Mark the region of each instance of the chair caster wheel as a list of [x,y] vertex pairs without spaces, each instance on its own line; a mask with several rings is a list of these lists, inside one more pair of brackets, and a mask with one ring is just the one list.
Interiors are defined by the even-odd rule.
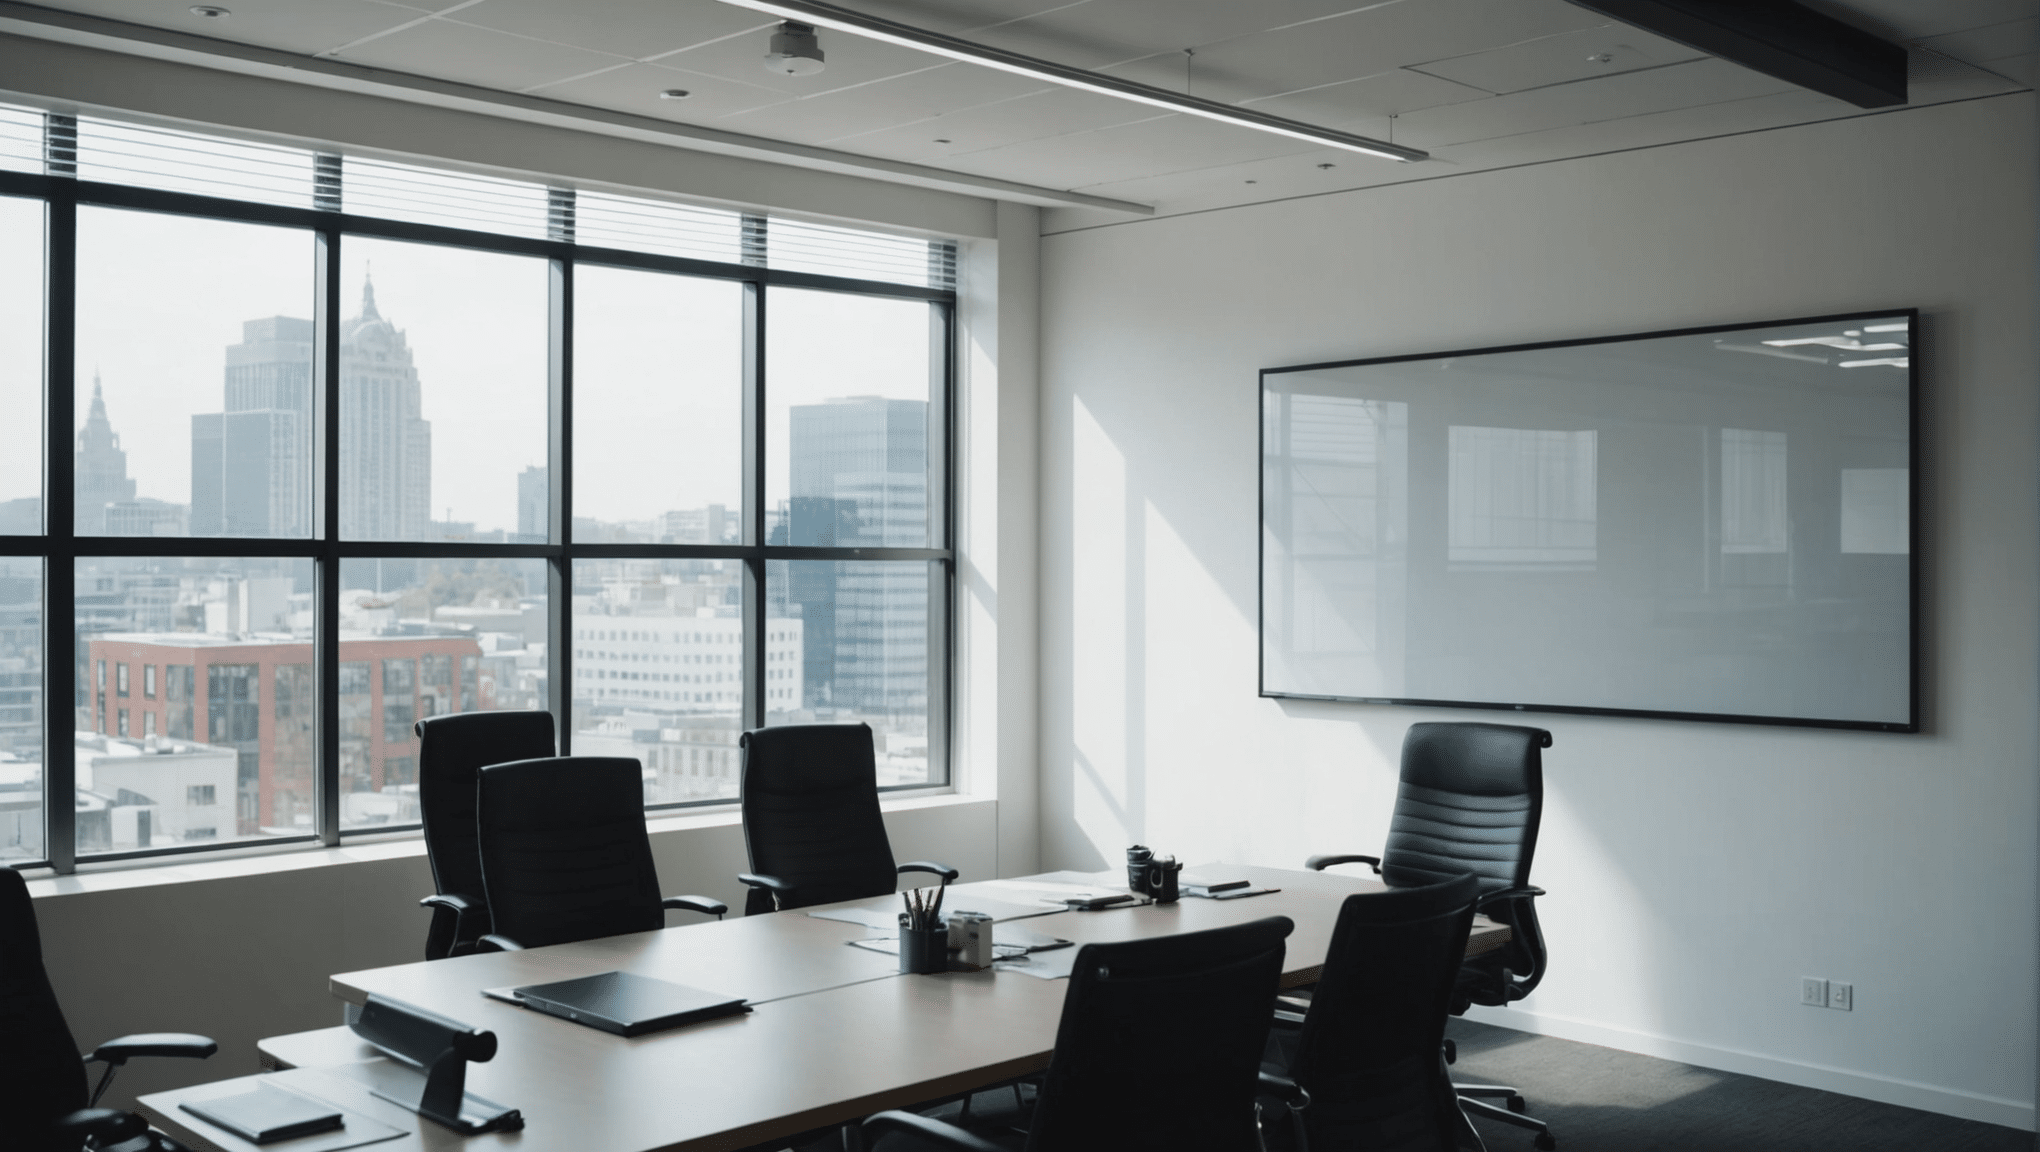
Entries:
[[1505,1106],[1511,1113],[1522,1114],[1527,1111],[1527,1103],[1521,1095],[1510,1095],[1505,1100]]
[[1555,1138],[1548,1132],[1538,1133],[1533,1142],[1534,1147],[1544,1152],[1551,1152],[1556,1146]]

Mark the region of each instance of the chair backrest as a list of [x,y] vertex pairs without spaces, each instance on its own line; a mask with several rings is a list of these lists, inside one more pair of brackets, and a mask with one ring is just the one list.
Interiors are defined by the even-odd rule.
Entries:
[[[890,894],[898,888],[895,862],[879,807],[872,731],[865,723],[778,726],[750,731],[741,735],[742,763],[741,804],[751,872],[780,877],[794,888],[776,904],[783,909]],[[753,889],[745,914],[773,910],[769,895]]]
[[[1551,733],[1537,728],[1481,723],[1448,722],[1412,724],[1403,744],[1400,786],[1381,862],[1382,879],[1395,888],[1427,885],[1468,871],[1478,876],[1482,894],[1528,885],[1540,825],[1543,795],[1541,749],[1552,745]],[[1485,914],[1513,929],[1510,942],[1468,964],[1469,971],[1486,973],[1486,979],[1466,982],[1464,992],[1474,1003],[1503,1004],[1526,995],[1543,974],[1545,947],[1532,900],[1492,903]]]
[[414,727],[419,737],[419,802],[426,846],[437,893],[461,896],[479,908],[467,917],[457,938],[455,917],[437,908],[427,939],[426,959],[439,959],[471,950],[475,937],[490,930],[476,840],[476,793],[478,772],[484,765],[553,756],[557,749],[553,715],[545,711],[507,710],[451,714],[419,720]]
[[495,932],[529,948],[663,928],[664,914],[643,811],[642,765],[634,759],[615,757],[555,757],[489,765],[480,771],[477,802],[479,857]]
[[1368,1149],[1374,1152],[1454,1152],[1465,1127],[1440,1051],[1471,926],[1480,880],[1470,873],[1432,885],[1352,895],[1344,901],[1288,1071],[1312,1098],[1302,1115],[1311,1147]]
[[36,1137],[39,1129],[72,1111],[86,1107],[89,1094],[86,1071],[45,971],[35,914],[24,877],[16,870],[0,865],[0,1118],[10,1133],[6,1147],[38,1152],[58,1147],[56,1142]]
[[1247,1152],[1258,1147],[1254,1108],[1257,1080],[1292,920],[1278,915],[1237,926],[1120,943],[1084,945],[1075,958],[1051,1061],[1041,1087],[1026,1148],[1059,1152],[1123,1152],[1130,1149],[1198,1149],[1210,1152]]

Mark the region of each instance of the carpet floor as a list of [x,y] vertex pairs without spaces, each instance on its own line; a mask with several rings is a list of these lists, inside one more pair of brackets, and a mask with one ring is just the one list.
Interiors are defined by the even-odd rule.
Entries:
[[[2035,1152],[2033,1133],[1559,1039],[1455,1020],[1447,1028],[1459,1048],[1454,1081],[1508,1085],[1522,1092],[1529,1114],[1549,1123],[1560,1152],[2010,1152]],[[1489,1152],[1531,1152],[1531,1132],[1481,1118],[1475,1121]]]

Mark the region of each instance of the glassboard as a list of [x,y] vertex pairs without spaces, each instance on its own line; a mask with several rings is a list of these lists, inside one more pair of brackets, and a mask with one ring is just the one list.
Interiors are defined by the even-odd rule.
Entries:
[[1898,310],[1589,340],[1265,369],[1261,375],[1261,695],[1915,731],[1916,310]]

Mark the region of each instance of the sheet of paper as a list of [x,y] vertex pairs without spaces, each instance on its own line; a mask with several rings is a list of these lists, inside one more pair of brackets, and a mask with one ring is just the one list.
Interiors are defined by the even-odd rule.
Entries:
[[1068,978],[1071,974],[1075,959],[1081,949],[1070,947],[1027,953],[1024,957],[998,960],[992,968],[996,972],[1017,974],[1047,980]]
[[881,929],[897,929],[900,910],[897,900],[890,900],[885,906],[862,905],[811,911],[807,913],[810,917],[864,925],[869,927]]

